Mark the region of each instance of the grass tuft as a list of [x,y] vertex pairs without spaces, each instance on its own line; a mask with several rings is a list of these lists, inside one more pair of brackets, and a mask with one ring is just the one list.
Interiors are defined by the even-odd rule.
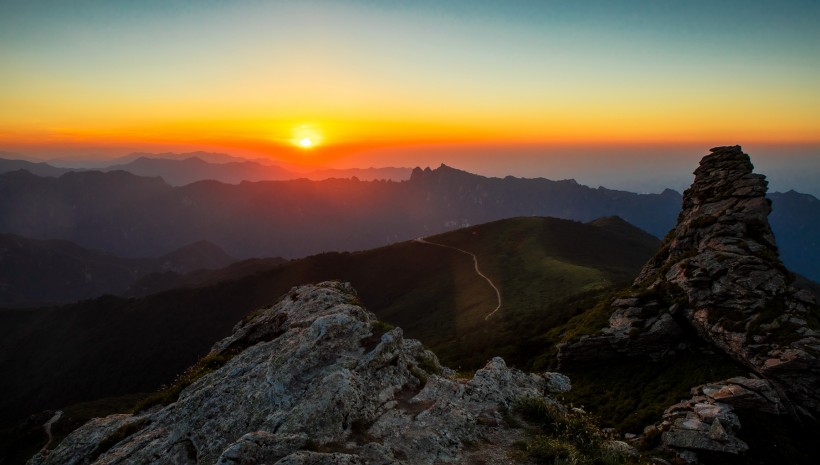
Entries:
[[580,410],[570,409],[550,403],[541,398],[522,398],[514,404],[514,411],[537,429],[534,434],[520,445],[530,460],[538,464],[609,465],[625,465],[638,463],[638,459],[607,446],[606,438],[592,417]]

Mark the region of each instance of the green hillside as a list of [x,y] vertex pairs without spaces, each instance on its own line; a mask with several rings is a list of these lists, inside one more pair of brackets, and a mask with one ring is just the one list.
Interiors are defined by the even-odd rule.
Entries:
[[[402,327],[408,337],[417,338],[435,351],[446,365],[466,371],[479,367],[496,354],[523,368],[531,367],[536,358],[554,345],[555,338],[545,337],[549,330],[590,308],[605,294],[629,281],[658,247],[657,239],[615,218],[594,225],[550,218],[528,217],[498,221],[427,238],[432,243],[454,246],[475,254],[482,272],[500,289],[503,305],[493,317],[484,319],[497,305],[496,293],[486,280],[476,273],[472,257],[458,250],[412,241],[357,253],[327,253],[289,262],[236,279],[200,287],[171,290],[141,298],[124,299],[109,296],[64,307],[34,310],[0,310],[0,377],[7,381],[0,386],[0,418],[16,421],[35,412],[93,400],[157,390],[204,355],[215,341],[229,334],[233,325],[249,312],[271,304],[295,285],[333,279],[348,281],[357,289],[364,304],[384,321]],[[80,416],[100,415],[134,400],[127,396],[125,403],[99,402],[101,411],[86,407],[73,409]],[[68,415],[61,421],[63,429],[82,420]]]

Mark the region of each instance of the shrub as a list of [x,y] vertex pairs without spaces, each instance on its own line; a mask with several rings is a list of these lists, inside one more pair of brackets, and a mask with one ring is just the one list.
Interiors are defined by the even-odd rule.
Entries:
[[425,352],[417,357],[418,367],[428,373],[432,374],[441,375],[441,368],[436,362],[433,356],[426,352]]
[[607,446],[604,435],[591,417],[582,411],[563,407],[546,401],[540,398],[522,398],[515,403],[514,410],[527,422],[537,427],[537,432],[528,440],[522,443],[522,447],[530,459],[536,463],[585,465],[589,464],[622,465],[637,463],[638,459],[626,455],[622,452]]
[[526,443],[525,449],[531,459],[537,463],[550,464],[578,464],[583,463],[582,455],[576,447],[570,443],[561,441],[555,438],[544,436],[537,436]]

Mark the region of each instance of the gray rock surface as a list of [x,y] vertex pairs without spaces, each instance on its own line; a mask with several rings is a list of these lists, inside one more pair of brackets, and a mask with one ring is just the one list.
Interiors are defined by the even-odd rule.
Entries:
[[792,276],[782,264],[768,220],[771,207],[765,196],[767,185],[764,175],[754,174],[750,159],[738,146],[713,148],[696,169],[693,185],[684,193],[683,206],[676,226],[667,236],[658,254],[647,263],[629,290],[611,304],[613,312],[607,327],[584,339],[559,346],[559,367],[565,367],[597,362],[621,356],[647,356],[657,358],[686,345],[685,330],[692,329],[703,339],[772,382],[775,388],[786,395],[790,405],[806,414],[817,415],[820,411],[820,310],[812,297],[791,287]]
[[693,388],[691,398],[670,407],[665,411],[662,423],[657,427],[662,433],[662,441],[664,446],[680,452],[687,452],[681,457],[691,462],[694,453],[702,451],[731,453],[736,454],[748,450],[750,446],[735,436],[741,425],[735,410],[748,409],[783,415],[786,411],[778,394],[770,382],[760,379],[735,377],[719,382],[706,384]]
[[521,433],[508,431],[502,415],[516,399],[527,397],[547,398],[548,392],[569,389],[569,380],[560,374],[531,375],[508,367],[501,358],[494,358],[470,380],[447,378],[435,355],[415,340],[405,339],[398,327],[378,335],[375,316],[361,307],[350,285],[333,282],[295,288],[275,306],[263,310],[237,325],[232,335],[214,345],[212,354],[237,354],[224,365],[185,388],[175,403],[135,415],[117,415],[91,421],[74,432],[52,451],[35,456],[29,464],[326,464],[414,464],[457,463],[465,457],[465,443],[471,444],[470,457],[480,456],[482,448],[491,449],[494,458]]

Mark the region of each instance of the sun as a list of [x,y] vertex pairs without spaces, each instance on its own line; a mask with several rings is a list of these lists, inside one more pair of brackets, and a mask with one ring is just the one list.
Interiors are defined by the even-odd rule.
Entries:
[[295,146],[301,149],[312,149],[318,147],[323,142],[324,138],[321,130],[315,125],[304,124],[293,128],[292,131],[292,136],[291,143]]

